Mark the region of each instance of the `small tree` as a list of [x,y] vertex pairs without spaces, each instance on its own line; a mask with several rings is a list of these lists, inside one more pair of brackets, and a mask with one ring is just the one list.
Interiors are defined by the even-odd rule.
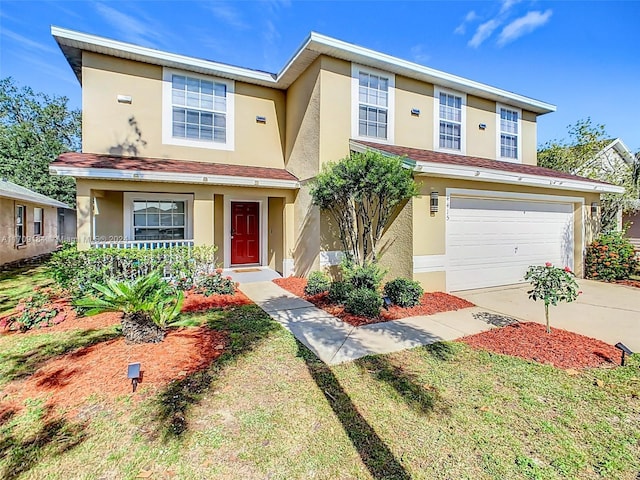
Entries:
[[370,262],[376,262],[378,258],[377,246],[397,207],[403,202],[417,194],[417,188],[412,176],[411,170],[404,168],[402,159],[398,157],[386,157],[379,153],[370,151],[363,153],[355,153],[337,162],[327,164],[319,175],[312,181],[311,192],[314,205],[329,213],[336,222],[343,249],[355,264],[363,266]]
[[547,262],[544,266],[530,266],[524,278],[531,283],[533,289],[527,292],[530,299],[536,301],[540,299],[544,300],[545,306],[546,332],[551,333],[549,318],[549,305],[557,306],[558,303],[562,301],[571,302],[577,299],[579,292],[574,273],[567,267],[562,268],[554,267],[551,263]]

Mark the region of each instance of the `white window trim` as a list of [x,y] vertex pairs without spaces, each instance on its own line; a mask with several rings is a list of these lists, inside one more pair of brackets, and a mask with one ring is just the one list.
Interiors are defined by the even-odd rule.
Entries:
[[[25,204],[15,204],[14,213],[14,227],[15,243],[16,247],[21,247],[27,244],[27,209]],[[20,208],[22,211],[21,223],[18,223],[17,218],[18,220],[17,210]],[[17,232],[18,226],[22,226],[22,240],[21,242]]]
[[[44,236],[44,217],[45,213],[44,208],[40,207],[34,207],[33,219],[33,223],[34,237],[40,237]],[[36,221],[36,217],[35,212],[39,209],[41,213],[40,218],[40,222]],[[36,233],[36,229],[35,226],[38,222],[40,225],[40,233]]]
[[[434,90],[434,150],[449,153],[464,155],[466,155],[466,138],[467,94],[462,92],[447,89],[436,86]],[[440,123],[439,106],[439,101],[440,93],[443,93],[456,96],[461,97],[461,146],[460,150],[449,149],[445,148],[440,148],[439,143],[439,127]]]
[[193,194],[187,194],[153,193],[141,192],[124,192],[123,197],[124,210],[123,221],[123,235],[125,241],[133,241],[135,238],[133,223],[133,202],[137,200],[150,201],[172,200],[185,202],[185,212],[186,216],[185,223],[185,240],[193,240]]
[[[235,147],[235,81],[184,71],[167,68],[163,68],[162,118],[162,134],[163,144],[222,150],[233,151]],[[218,143],[211,141],[180,138],[173,137],[172,78],[174,74],[225,84],[227,93],[226,112],[226,143]]]
[[[514,163],[522,163],[522,110],[519,108],[500,103],[496,103],[496,158],[499,160]],[[517,139],[517,151],[518,153],[517,158],[503,157],[501,155],[501,117],[500,110],[502,109],[507,109],[518,113],[518,119],[517,126],[518,130]]]
[[223,230],[224,238],[224,255],[223,264],[224,268],[229,268],[232,266],[231,261],[231,202],[250,202],[259,203],[259,208],[260,216],[259,220],[260,238],[260,253],[259,266],[268,266],[268,197],[258,196],[246,196],[238,197],[225,195],[224,200],[224,226]]
[[[385,144],[394,144],[395,122],[395,74],[351,63],[351,123],[352,129],[351,134],[351,138],[371,142]],[[387,114],[387,139],[359,135],[359,74],[361,71],[365,73],[381,76],[388,78],[389,84]]]

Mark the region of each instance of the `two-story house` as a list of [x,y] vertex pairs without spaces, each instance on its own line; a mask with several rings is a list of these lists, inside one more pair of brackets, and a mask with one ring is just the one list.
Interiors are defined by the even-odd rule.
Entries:
[[599,193],[617,191],[617,187],[536,167],[536,119],[555,110],[555,106],[312,32],[279,73],[275,74],[213,62],[54,27],[51,31],[83,87],[83,152],[63,154],[50,166],[53,174],[74,176],[77,182],[78,234],[80,249],[108,245],[216,244],[224,267],[267,266],[285,275],[300,275],[338,263],[340,245],[328,219],[312,206],[308,183],[326,163],[368,148],[392,155],[405,155],[420,187],[420,194],[401,209],[385,234],[382,261],[393,275],[417,278],[427,290],[456,290],[521,282],[526,266],[550,261],[581,271],[584,246],[597,227]]

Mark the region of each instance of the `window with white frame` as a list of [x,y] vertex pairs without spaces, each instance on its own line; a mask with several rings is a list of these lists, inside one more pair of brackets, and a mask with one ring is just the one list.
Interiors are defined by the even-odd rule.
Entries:
[[438,145],[440,149],[459,151],[463,152],[463,97],[447,92],[440,91],[438,98],[439,105],[438,112],[439,124]]
[[43,236],[43,218],[44,214],[42,208],[34,207],[33,224],[34,225],[33,232],[34,236]]
[[155,240],[181,240],[186,239],[185,233],[186,225],[186,214],[185,201],[169,200],[133,200],[133,226],[134,240],[140,240],[144,241]]
[[16,205],[15,210],[15,229],[16,245],[18,246],[27,244],[26,243],[25,218],[26,214],[26,207],[23,205]]
[[195,74],[190,74],[165,69],[164,75],[163,138],[164,143],[210,148],[233,149],[233,82]]
[[353,130],[352,135],[357,138],[370,139],[388,142],[393,142],[393,110],[395,77],[391,74],[353,65],[352,67],[353,87],[353,100]]
[[501,158],[508,159],[519,159],[519,150],[518,146],[519,142],[519,127],[520,111],[498,106],[499,124],[499,153]]

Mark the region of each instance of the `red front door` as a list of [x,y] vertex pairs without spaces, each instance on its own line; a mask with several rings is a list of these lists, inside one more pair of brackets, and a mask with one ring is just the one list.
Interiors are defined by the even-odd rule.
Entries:
[[231,242],[231,263],[235,265],[244,264],[260,264],[259,206],[258,202],[231,202],[231,225],[232,229],[231,233],[232,237]]

